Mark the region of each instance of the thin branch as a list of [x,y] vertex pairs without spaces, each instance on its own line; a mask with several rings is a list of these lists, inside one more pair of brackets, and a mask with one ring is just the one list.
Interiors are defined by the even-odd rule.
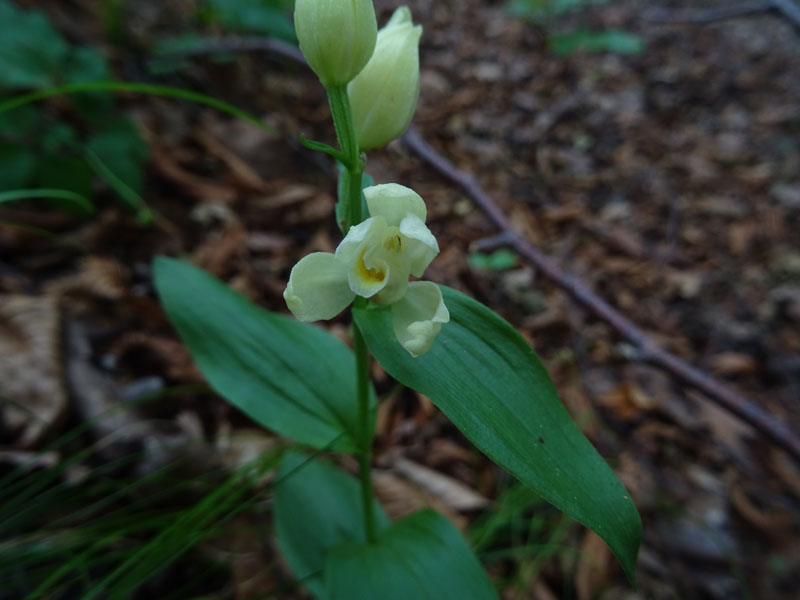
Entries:
[[[548,257],[514,231],[509,220],[492,199],[481,188],[474,177],[460,170],[428,144],[411,125],[402,140],[425,161],[458,186],[482,209],[501,232],[494,240],[511,247],[587,309],[610,325],[638,350],[642,359],[662,368],[678,379],[700,391],[712,401],[740,418],[800,462],[800,441],[785,424],[713,378],[662,348],[632,322],[587,287],[578,279],[564,272]],[[281,42],[256,38],[238,38],[238,50],[269,50],[304,65],[305,59],[297,48]],[[217,50],[233,50],[233,44],[227,44],[225,38],[215,44]],[[769,0],[774,3],[793,4],[792,0]],[[789,16],[800,25],[800,15]]]
[[642,14],[645,20],[663,23],[689,23],[702,24],[739,17],[772,9],[772,0],[745,0],[738,3],[721,5],[708,8],[671,10],[666,8],[653,8]]
[[578,279],[566,273],[550,258],[514,231],[509,219],[493,200],[481,188],[473,176],[460,170],[428,144],[412,126],[403,137],[404,143],[422,159],[463,190],[477,206],[481,208],[502,233],[494,239],[510,247],[597,317],[606,322],[638,350],[641,359],[662,368],[681,381],[700,391],[711,400],[749,424],[800,462],[800,441],[784,423],[705,373],[674,355],[662,347],[630,320],[597,295]]
[[795,24],[795,26],[800,27],[800,6],[793,0],[771,0],[772,7],[781,13]]
[[774,10],[780,13],[800,28],[800,6],[793,0],[744,0],[740,2],[699,9],[670,10],[663,8],[654,8],[647,11],[642,15],[645,20],[662,23],[686,23],[703,24]]
[[210,37],[205,40],[199,41],[188,48],[165,52],[156,56],[157,59],[167,58],[201,56],[208,54],[213,54],[229,52],[237,53],[248,52],[265,52],[271,54],[278,55],[291,60],[299,64],[307,64],[300,50],[296,46],[271,38],[255,36],[225,36],[216,38]]

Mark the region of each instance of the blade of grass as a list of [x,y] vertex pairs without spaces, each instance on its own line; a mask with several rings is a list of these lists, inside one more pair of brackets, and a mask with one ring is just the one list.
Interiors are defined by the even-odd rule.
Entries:
[[0,204],[15,201],[27,199],[52,199],[62,201],[87,213],[91,214],[95,212],[95,208],[89,199],[77,193],[67,190],[48,188],[39,188],[35,189],[22,189],[0,192]]
[[0,113],[54,96],[86,92],[101,91],[129,92],[181,99],[204,105],[217,110],[245,120],[268,132],[273,129],[259,118],[237,107],[219,99],[200,93],[173,87],[131,82],[107,81],[105,82],[92,82],[76,83],[52,87],[13,97],[0,102]]
[[153,222],[154,218],[154,214],[141,197],[132,188],[113,172],[97,154],[87,148],[85,152],[87,162],[97,175],[107,183],[112,188],[128,207],[134,210],[140,223],[145,224],[149,224]]

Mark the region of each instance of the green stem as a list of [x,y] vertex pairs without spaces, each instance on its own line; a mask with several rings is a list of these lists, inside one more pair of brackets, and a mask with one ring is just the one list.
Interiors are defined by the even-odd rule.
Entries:
[[367,216],[362,214],[361,187],[364,167],[364,162],[360,156],[358,143],[348,96],[346,86],[337,86],[327,89],[328,97],[335,128],[342,155],[341,160],[345,167],[344,178],[344,196],[346,200],[344,215],[344,233],[346,234],[350,227],[361,222]]
[[[365,530],[368,542],[376,541],[376,532],[371,470],[372,445],[374,432],[371,426],[369,408],[369,354],[366,344],[358,326],[354,324],[352,328],[356,362],[357,386],[358,425],[360,448],[358,455]],[[363,299],[358,298],[359,302],[364,303]]]
[[[369,351],[358,327],[355,323],[352,328],[356,363],[357,391],[357,433],[359,449],[358,456],[364,524],[367,541],[373,543],[376,539],[376,529],[371,470],[372,448],[374,432],[370,418],[369,395],[370,378],[369,373]],[[360,155],[346,86],[337,86],[327,90],[335,128],[341,151],[340,161],[345,165],[344,178],[344,191],[345,205],[343,230],[346,235],[350,227],[361,222],[367,216],[362,214],[362,184],[364,161]],[[359,296],[354,303],[362,307],[367,301]]]

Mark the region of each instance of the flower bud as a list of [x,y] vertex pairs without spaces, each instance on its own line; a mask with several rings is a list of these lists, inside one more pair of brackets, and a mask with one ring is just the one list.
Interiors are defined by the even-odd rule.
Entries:
[[377,24],[372,0],[296,0],[294,16],[295,27],[301,50],[309,65],[326,88],[344,85],[353,79],[366,65],[375,47],[377,32]]
[[404,132],[413,117],[419,93],[419,56],[418,47],[423,28],[419,25],[413,25],[409,8],[404,6],[396,10],[388,23],[378,33],[374,54],[364,68],[349,84],[348,91],[355,128],[360,149],[364,150],[384,146]]

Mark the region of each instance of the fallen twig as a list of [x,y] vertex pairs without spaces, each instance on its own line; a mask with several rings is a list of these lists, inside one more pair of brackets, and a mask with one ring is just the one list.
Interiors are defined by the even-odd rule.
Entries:
[[481,188],[473,176],[460,170],[425,141],[412,125],[403,137],[405,144],[421,158],[448,179],[457,185],[482,209],[501,232],[498,236],[491,238],[495,246],[509,246],[583,306],[612,327],[636,348],[640,358],[665,370],[681,381],[697,389],[714,402],[737,416],[800,461],[800,441],[782,422],[710,376],[679,358],[654,342],[651,337],[576,278],[566,273],[550,258],[514,231],[509,219],[493,200]]
[[270,54],[279,55],[300,64],[306,65],[304,57],[296,46],[270,38],[257,36],[225,36],[216,38],[212,37],[199,41],[190,47],[162,53],[156,56],[160,59],[167,58],[200,56],[204,55],[229,52],[239,53],[246,52],[265,52]]
[[[669,352],[657,344],[637,326],[592,291],[578,279],[564,272],[546,255],[514,231],[509,220],[496,204],[481,188],[474,177],[458,169],[424,140],[412,125],[402,138],[406,145],[442,174],[463,189],[502,232],[492,239],[495,245],[510,246],[582,305],[614,328],[638,351],[640,359],[660,367],[685,383],[697,389],[714,402],[737,416],[800,461],[800,441],[782,422],[708,375]],[[275,52],[300,64],[306,64],[303,55],[294,47],[278,41],[245,38],[223,39],[207,48],[204,52],[224,50],[266,50]],[[800,24],[799,14],[796,22]]]
[[670,10],[661,8],[650,9],[642,15],[645,20],[663,23],[690,23],[703,24],[773,10],[777,11],[791,21],[796,26],[800,27],[800,6],[793,0],[744,0],[737,3],[699,9]]

